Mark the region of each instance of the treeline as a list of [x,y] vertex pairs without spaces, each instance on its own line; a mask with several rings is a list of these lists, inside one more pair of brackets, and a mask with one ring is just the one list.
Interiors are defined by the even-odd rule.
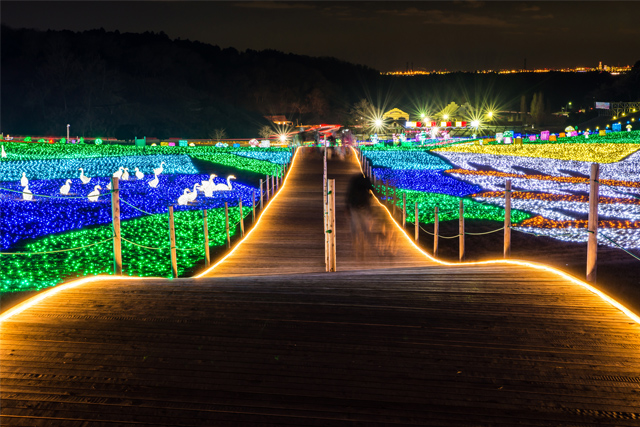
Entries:
[[5,133],[64,135],[69,122],[73,135],[104,136],[131,139],[136,136],[203,138],[224,127],[229,137],[254,137],[267,122],[265,115],[285,115],[295,123],[351,123],[354,103],[367,98],[375,105],[388,108],[398,107],[412,113],[427,107],[433,110],[450,102],[475,105],[492,104],[504,109],[518,110],[524,96],[528,106],[535,94],[543,94],[544,110],[555,111],[571,99],[576,106],[596,100],[640,100],[640,64],[635,64],[634,73],[618,77],[603,73],[566,74],[562,73],[501,75],[465,73],[406,78],[382,76],[376,70],[331,58],[318,58],[284,53],[273,50],[239,52],[235,49],[186,40],[172,40],[164,33],[131,33],[107,32],[102,29],[82,32],[15,29],[2,25],[2,113],[2,129]]

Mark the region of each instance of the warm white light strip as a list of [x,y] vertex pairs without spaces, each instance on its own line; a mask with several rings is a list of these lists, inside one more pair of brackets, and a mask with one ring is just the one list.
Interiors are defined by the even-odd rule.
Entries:
[[459,262],[453,263],[440,260],[432,256],[426,252],[415,243],[412,237],[408,235],[404,229],[397,223],[386,206],[379,201],[377,197],[374,197],[377,203],[386,210],[389,217],[408,242],[412,246],[423,254],[429,260],[444,266],[465,266],[488,265],[513,265],[529,267],[538,270],[550,272],[568,281],[584,288],[595,294],[621,311],[628,317],[635,322],[640,325],[640,317],[624,306],[612,298],[587,283],[572,276],[562,271],[543,264],[533,262],[517,260],[507,260],[501,259],[473,262]]
[[48,289],[41,292],[29,299],[8,310],[0,315],[0,322],[8,320],[12,317],[22,312],[47,298],[49,298],[62,291],[74,288],[88,283],[110,281],[133,280],[159,280],[164,279],[159,277],[144,277],[116,276],[100,275],[98,276],[86,277],[81,279],[59,285]]
[[[269,200],[264,208],[255,224],[249,232],[232,248],[230,252],[217,262],[213,265],[206,269],[202,272],[192,277],[194,278],[200,278],[206,275],[222,263],[238,249],[246,240],[258,227],[264,215],[271,205],[274,200],[281,194],[285,187],[288,181],[289,177],[289,173],[288,172],[282,185],[276,195]],[[290,173],[293,168],[297,159],[299,151],[301,147],[298,147],[295,152],[289,171]]]
[[[42,292],[8,310],[0,315],[0,322],[5,321],[46,299],[51,297],[62,291],[68,290],[88,283],[104,281],[119,280],[159,280],[164,279],[159,277],[143,277],[121,276],[107,276],[101,275],[97,276],[88,277],[56,286]],[[267,204],[255,225],[245,236],[242,240],[235,245],[231,252],[217,263],[198,275],[193,277],[197,278],[201,277],[210,271],[222,262],[236,250],[257,227],[264,213],[275,199],[281,193],[279,191]],[[297,148],[289,171],[292,169],[298,154],[300,147]],[[283,190],[288,180],[288,173],[280,189]]]

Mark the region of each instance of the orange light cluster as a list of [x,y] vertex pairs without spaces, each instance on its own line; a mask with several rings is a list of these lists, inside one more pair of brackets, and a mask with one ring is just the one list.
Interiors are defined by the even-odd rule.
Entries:
[[[552,193],[538,193],[517,191],[513,191],[511,195],[512,199],[541,200],[558,202],[559,201],[578,202],[589,203],[589,197],[587,196],[551,194]],[[640,205],[640,199],[621,198],[601,196],[599,198],[599,204],[627,204]],[[491,191],[474,194],[470,197],[487,198],[505,198],[505,191]]]
[[[582,228],[586,229],[588,226],[588,220],[575,220],[559,221],[545,218],[541,216],[536,216],[525,220],[518,224],[519,227],[553,228]],[[598,223],[598,229],[635,229],[640,228],[640,221],[616,220],[600,220]]]
[[[526,179],[552,181],[570,183],[589,184],[590,178],[553,176],[545,175],[529,175],[491,171],[482,171],[462,169],[449,169],[444,172],[465,175],[496,176],[500,177]],[[602,179],[601,178],[600,183],[608,186],[629,187],[640,188],[640,182]]]

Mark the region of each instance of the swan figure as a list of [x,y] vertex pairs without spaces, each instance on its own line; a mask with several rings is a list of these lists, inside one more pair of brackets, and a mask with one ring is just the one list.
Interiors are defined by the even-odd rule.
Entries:
[[158,175],[155,175],[154,179],[148,182],[149,186],[153,188],[156,188],[158,186],[159,180]]
[[188,194],[188,202],[194,202],[197,197],[198,193],[197,189],[201,186],[198,184],[194,184],[193,190]]
[[210,176],[208,180],[202,180],[201,183],[200,188],[202,191],[206,191],[208,187],[214,187],[213,179],[218,176],[215,174],[210,174]]
[[204,188],[204,196],[207,197],[213,197],[214,187],[215,186],[211,185]]
[[230,174],[227,178],[227,184],[222,183],[220,184],[215,185],[213,189],[215,191],[228,191],[232,190],[231,178],[232,179],[236,179],[236,177]]
[[26,176],[26,172],[22,172],[22,176],[20,181],[20,185],[27,188],[29,180],[28,179]]
[[28,185],[24,187],[23,192],[23,200],[33,200],[33,195],[31,191],[29,190]]
[[184,190],[183,195],[181,195],[178,199],[178,204],[181,205],[187,205],[189,202],[190,191],[188,188]]
[[120,167],[119,167],[118,171],[114,172],[112,176],[120,179],[122,176],[124,172],[124,168],[122,166]]
[[64,195],[68,195],[69,194],[71,182],[72,182],[71,179],[67,179],[65,183],[61,188],[60,186],[60,194]]
[[138,180],[142,180],[144,177],[144,173],[141,172],[138,167],[135,167],[135,175]]
[[94,187],[94,191],[93,191],[88,194],[88,198],[90,202],[97,202],[100,195],[99,189],[103,189],[102,188],[99,184]]
[[109,190],[113,189],[112,188],[112,185],[110,180],[106,186],[106,189]]
[[84,171],[83,168],[78,168],[81,172],[80,177],[82,184],[87,184],[90,182],[91,178],[84,175]]
[[6,158],[7,156],[7,154],[4,148],[4,145],[2,145],[1,156],[2,158]]
[[124,180],[129,180],[129,177],[130,175],[128,171],[128,168],[125,167],[123,172],[121,176],[121,179]]
[[155,175],[160,175],[163,171],[163,166],[165,163],[166,162],[162,161],[160,166],[159,168],[155,168],[153,171]]

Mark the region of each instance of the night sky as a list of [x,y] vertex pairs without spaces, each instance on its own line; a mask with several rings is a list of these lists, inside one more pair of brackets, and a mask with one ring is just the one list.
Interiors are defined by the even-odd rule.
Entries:
[[522,68],[525,59],[528,68],[594,66],[600,61],[608,65],[633,65],[640,57],[640,2],[595,1],[543,2],[452,1],[442,2],[220,2],[160,1],[123,2],[101,1],[3,1],[1,5],[2,23],[14,28],[65,29],[77,31],[100,28],[125,32],[163,31],[171,38],[190,39],[225,47],[260,50],[269,49],[314,56],[331,56],[351,62],[368,65],[382,71],[405,70],[408,61],[416,69],[468,70],[483,69]]

